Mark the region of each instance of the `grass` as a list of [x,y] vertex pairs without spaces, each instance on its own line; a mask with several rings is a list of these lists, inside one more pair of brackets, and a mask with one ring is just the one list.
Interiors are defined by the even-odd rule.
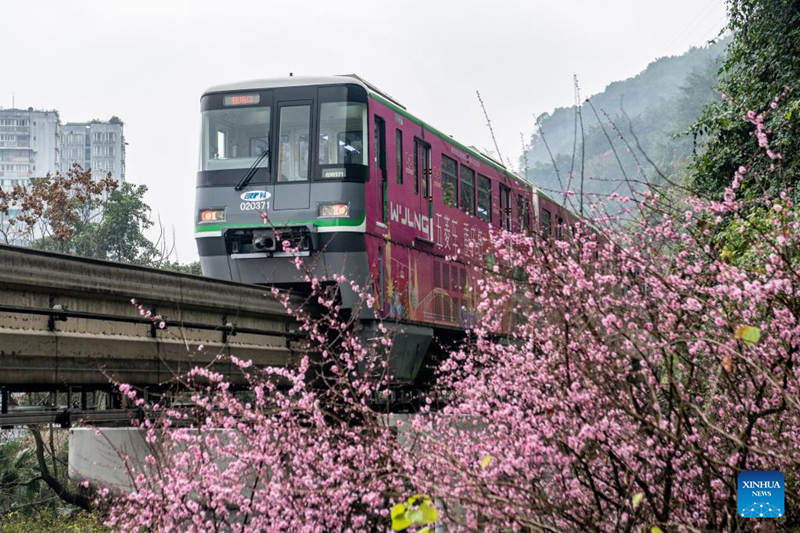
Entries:
[[22,513],[18,512],[10,512],[0,516],[0,533],[27,533],[66,532],[87,533],[94,532],[109,532],[110,530],[102,525],[102,520],[99,516],[81,511],[67,514],[51,507],[46,507],[38,511]]

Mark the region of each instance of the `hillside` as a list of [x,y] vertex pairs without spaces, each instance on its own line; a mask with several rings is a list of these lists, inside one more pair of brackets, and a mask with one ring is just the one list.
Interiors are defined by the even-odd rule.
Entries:
[[[589,194],[629,193],[628,184],[622,181],[625,175],[631,179],[658,181],[658,176],[636,145],[631,128],[640,142],[641,148],[666,176],[675,175],[684,170],[692,151],[692,137],[681,134],[694,122],[703,108],[715,95],[716,76],[729,38],[701,48],[693,48],[682,55],[660,58],[649,64],[645,70],[631,78],[611,83],[604,91],[590,97],[597,116],[588,103],[582,106],[585,157],[584,178],[584,191]],[[527,177],[544,191],[563,191],[570,182],[570,189],[577,192],[579,188],[581,157],[581,134],[579,124],[575,143],[575,106],[558,108],[537,118],[554,156],[563,184],[559,180],[538,130],[532,133],[527,152]],[[629,152],[609,121],[608,116],[616,124],[634,151]],[[624,170],[624,175],[597,118],[610,137]],[[520,168],[525,168],[524,157],[520,162]],[[571,181],[568,173],[574,168]]]

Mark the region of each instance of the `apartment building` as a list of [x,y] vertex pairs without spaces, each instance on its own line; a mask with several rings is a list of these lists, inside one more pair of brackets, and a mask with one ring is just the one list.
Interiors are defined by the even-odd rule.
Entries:
[[125,144],[122,121],[114,116],[108,121],[94,120],[87,122],[61,124],[57,111],[28,109],[0,109],[0,187],[7,188],[35,177],[42,177],[48,173],[65,172],[76,162],[84,169],[91,168],[95,176],[104,177],[109,173],[120,181],[125,181]]
[[0,186],[6,188],[32,177],[41,176],[61,169],[59,138],[59,117],[57,111],[42,111],[29,108],[27,110],[15,109],[0,109]]

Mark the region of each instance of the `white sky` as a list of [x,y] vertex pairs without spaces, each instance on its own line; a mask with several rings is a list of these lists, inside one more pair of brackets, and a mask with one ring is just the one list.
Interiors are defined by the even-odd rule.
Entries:
[[716,36],[725,23],[724,0],[504,1],[443,0],[403,1],[373,0],[329,1],[160,0],[96,1],[33,1],[0,3],[0,106],[10,107],[13,93],[18,108],[58,109],[62,122],[119,117],[125,122],[127,180],[149,186],[148,202],[170,232],[174,230],[181,262],[197,259],[193,236],[194,190],[199,132],[199,96],[208,86],[246,79],[295,75],[358,73],[399,100],[411,112],[464,143],[490,149],[493,145],[474,91],[479,89],[489,112],[503,155],[515,162],[521,151],[520,132],[530,135],[534,115],[573,103],[572,75],[577,73],[584,95],[596,94],[611,82],[633,76],[658,57],[679,54]]

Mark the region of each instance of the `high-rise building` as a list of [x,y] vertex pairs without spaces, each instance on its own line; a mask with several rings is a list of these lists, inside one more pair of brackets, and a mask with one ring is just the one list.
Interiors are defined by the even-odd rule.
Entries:
[[42,177],[49,173],[65,172],[76,162],[84,169],[92,169],[94,177],[99,178],[111,173],[112,177],[120,181],[125,181],[125,144],[122,121],[115,116],[106,122],[95,120],[89,122],[60,124],[58,111],[45,111],[29,109],[0,109],[0,187],[7,188],[34,177]]
[[18,109],[0,109],[0,186],[7,188],[18,182],[59,170],[61,165],[59,139],[59,117],[57,111],[42,111],[30,108],[26,110]]
[[108,122],[94,121],[83,123],[67,123],[61,127],[61,155],[65,170],[74,163],[78,163],[82,168],[87,169],[91,168],[95,177],[103,177],[110,173],[112,177],[122,182],[125,178],[125,145],[123,133],[123,123],[116,117],[112,117]]

